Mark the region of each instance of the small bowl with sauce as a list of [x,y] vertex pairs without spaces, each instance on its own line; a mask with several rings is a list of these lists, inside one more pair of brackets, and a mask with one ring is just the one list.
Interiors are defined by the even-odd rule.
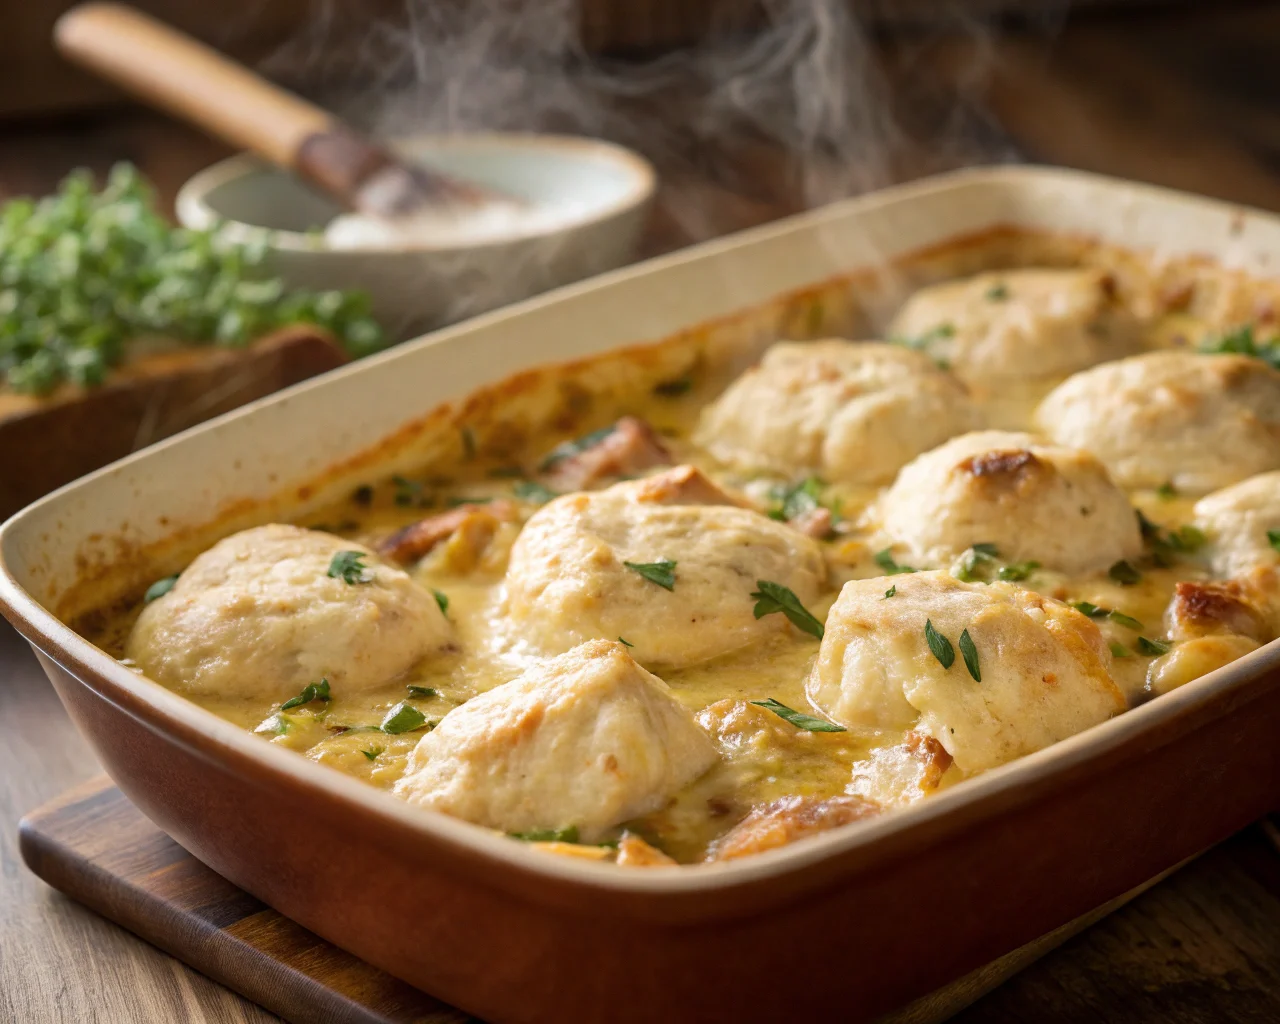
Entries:
[[345,211],[295,177],[245,154],[229,158],[194,175],[177,194],[176,213],[183,226],[202,229],[218,225],[233,240],[267,246],[269,268],[293,286],[320,289],[362,288],[370,293],[375,313],[394,337],[410,336],[622,265],[633,259],[656,186],[654,170],[640,155],[611,143],[578,137],[526,134],[411,136],[390,144],[401,155],[514,200],[418,217],[413,224],[394,227]]

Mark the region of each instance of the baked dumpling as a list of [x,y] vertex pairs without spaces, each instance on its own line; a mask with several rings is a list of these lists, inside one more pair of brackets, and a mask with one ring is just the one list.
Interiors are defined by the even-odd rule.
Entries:
[[574,828],[587,840],[612,826],[659,809],[673,793],[705,772],[717,758],[713,742],[662,680],[638,666],[621,643],[596,639],[530,668],[514,680],[479,695],[447,714],[436,729],[420,739],[394,792],[404,799],[482,825],[511,832]]
[[1060,444],[1086,448],[1102,460],[1117,483],[1128,488],[1156,488],[1171,483],[1181,494],[1200,495],[1262,472],[1280,468],[1280,373],[1260,360],[1244,356],[1170,351],[1146,354],[1102,365],[1067,379],[1044,399],[1034,415],[1040,429]]
[[1106,569],[1116,562],[1141,555],[1142,539],[1137,517],[1124,493],[1112,483],[1102,465],[1087,452],[1053,445],[1028,434],[984,430],[958,437],[907,464],[871,514],[895,549],[906,552],[900,560],[921,567],[943,567],[975,544],[995,544],[1000,559],[1006,562],[1036,561],[1045,568],[1076,575]]
[[998,379],[1059,377],[1139,350],[1140,339],[1139,323],[1116,301],[1108,274],[1096,269],[1029,269],[992,272],[923,288],[908,299],[891,324],[889,335],[922,348],[932,357],[946,361],[961,379],[985,386]]
[[1270,539],[1271,534],[1280,535],[1280,470],[1254,476],[1202,498],[1195,506],[1195,522],[1210,541],[1205,549],[1213,574],[1219,578],[1237,577],[1260,567],[1280,564],[1280,553]]
[[[729,499],[697,470],[680,466],[663,474],[593,492],[564,495],[542,507],[529,519],[512,549],[506,580],[506,614],[513,629],[533,650],[554,655],[593,638],[626,638],[637,661],[649,667],[680,667],[700,662],[792,627],[781,614],[755,618],[753,592],[762,578],[790,588],[805,605],[817,597],[826,572],[820,545],[796,530],[743,507],[712,502]],[[664,573],[662,563],[676,563]]]
[[[863,735],[897,734],[905,730],[936,739],[965,774],[989,769],[1068,737],[1125,709],[1125,699],[1108,671],[1112,657],[1097,625],[1069,606],[1008,583],[962,583],[943,571],[847,582],[828,616],[819,654],[806,684],[811,702],[831,719]],[[926,636],[927,626],[947,643],[953,659],[949,667],[943,665]],[[973,679],[964,654],[966,630],[976,653],[975,667],[981,679]]]
[[[453,630],[432,595],[358,543],[329,534],[276,523],[230,535],[196,558],[182,573],[170,592],[146,605],[128,638],[126,653],[149,677],[187,695],[280,701],[295,696],[305,686],[327,677],[334,695],[367,689],[387,682],[453,642]],[[349,574],[356,582],[328,574],[335,555],[343,551],[359,552],[362,567]]]
[[763,470],[794,476],[802,472],[817,473],[829,481],[863,484],[887,483],[899,468],[917,454],[979,424],[979,416],[963,385],[923,353],[884,343],[826,340],[803,343],[777,343],[767,350],[760,364],[745,372],[703,414],[695,440],[721,461],[746,471]]

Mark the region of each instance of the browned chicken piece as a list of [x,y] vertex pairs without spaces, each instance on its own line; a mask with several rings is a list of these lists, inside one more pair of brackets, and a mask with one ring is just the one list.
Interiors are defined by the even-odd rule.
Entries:
[[790,796],[756,807],[737,825],[713,844],[707,859],[713,861],[722,861],[755,854],[787,845],[799,839],[845,825],[873,815],[881,809],[876,803],[859,796],[846,795],[827,798]]
[[681,505],[730,505],[742,507],[750,507],[749,503],[720,487],[699,469],[693,466],[683,465],[634,483],[636,500],[656,504]]
[[850,791],[882,804],[912,802],[935,791],[953,760],[941,742],[934,737],[912,731],[907,733],[903,743],[874,751],[869,758],[855,765]]
[[438,545],[456,535],[460,535],[477,554],[485,548],[501,525],[517,520],[517,506],[504,498],[485,504],[467,503],[443,513],[425,518],[398,531],[378,544],[378,553],[402,564],[410,564],[424,557]]
[[641,418],[627,416],[618,420],[613,429],[588,448],[558,460],[545,476],[549,486],[561,491],[580,491],[603,479],[633,475],[648,468],[672,464],[670,453],[654,430]]
[[625,832],[618,844],[616,863],[621,866],[632,867],[646,867],[675,865],[676,861],[634,833]]
[[833,532],[834,524],[834,518],[832,512],[826,508],[818,506],[788,520],[788,524],[807,536],[820,540],[830,537]]
[[1251,588],[1246,582],[1238,579],[1212,582],[1180,582],[1176,584],[1174,597],[1168,611],[1170,634],[1175,641],[1184,641],[1210,635],[1229,633],[1247,637],[1262,644],[1272,639],[1272,632]]

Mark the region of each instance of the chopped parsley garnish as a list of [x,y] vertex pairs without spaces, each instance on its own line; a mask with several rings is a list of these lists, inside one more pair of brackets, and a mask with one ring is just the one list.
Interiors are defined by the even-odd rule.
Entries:
[[449,599],[447,595],[438,589],[432,588],[432,593],[437,604],[442,614],[447,618],[449,605]]
[[753,610],[756,620],[773,613],[781,612],[796,627],[820,640],[824,634],[824,625],[804,607],[792,590],[778,583],[765,580],[757,580],[757,590],[749,595],[757,601]]
[[1280,552],[1280,530],[1268,530],[1267,533],[1268,542],[1273,549]]
[[915,568],[897,563],[894,559],[889,548],[885,548],[875,554],[874,559],[878,566],[888,575],[904,574],[918,572]]
[[1141,573],[1127,561],[1121,560],[1113,564],[1108,571],[1109,578],[1122,585],[1135,585],[1141,581]]
[[925,351],[935,342],[952,338],[956,332],[953,324],[943,322],[915,337],[896,336],[888,339],[890,343],[904,346],[917,351]]
[[147,589],[144,595],[144,603],[150,603],[168,593],[174,586],[179,578],[179,573],[160,579],[151,584]]
[[577,843],[579,838],[579,830],[575,825],[562,829],[544,829],[507,833],[511,838],[528,842],[546,842]]
[[1080,601],[1078,602],[1073,602],[1071,606],[1078,611],[1091,618],[1099,618],[1109,616],[1109,610],[1087,601]]
[[770,496],[776,504],[767,514],[772,518],[782,521],[790,521],[811,512],[820,507],[825,507],[821,499],[823,483],[819,477],[811,476],[793,485],[776,485],[770,489]]
[[393,475],[391,479],[396,489],[393,499],[395,504],[399,506],[409,506],[422,502],[424,486],[421,482],[411,480],[400,475]]
[[495,499],[491,496],[469,496],[455,495],[447,498],[446,503],[449,508],[455,508],[466,505],[482,505],[492,503]]
[[531,503],[544,504],[559,496],[557,492],[553,491],[541,484],[533,481],[520,481],[514,485],[513,492],[517,498]]
[[997,575],[1000,580],[1014,582],[1023,581],[1030,577],[1042,565],[1037,561],[1029,560],[1021,562],[1013,563],[1001,567],[998,571]]
[[392,707],[387,713],[380,724],[381,731],[388,734],[399,734],[416,730],[427,724],[426,716],[416,708],[406,702],[402,701]]
[[884,599],[888,599],[896,596],[897,591],[896,588],[896,584],[893,584],[884,594]]
[[1277,369],[1280,369],[1280,343],[1275,339],[1261,341],[1255,337],[1253,325],[1243,324],[1215,337],[1211,336],[1204,339],[1199,347],[1201,352],[1211,354],[1238,354],[1260,359]]
[[327,678],[322,678],[319,682],[309,684],[296,696],[283,703],[280,711],[286,711],[296,707],[300,707],[313,701],[329,702],[331,698],[330,685]]
[[1143,623],[1136,619],[1121,612],[1114,610],[1106,612],[1108,618],[1117,624],[1136,631],[1143,629]]
[[1179,494],[1171,481],[1167,481],[1158,488],[1156,493],[1160,500],[1165,501],[1170,501],[1176,499]]
[[361,752],[369,761],[374,761],[386,748],[376,747],[369,749],[362,749]]
[[44,199],[13,198],[0,209],[0,384],[20,393],[45,394],[64,382],[87,387],[98,386],[129,353],[131,341],[148,336],[161,336],[190,344],[239,348],[285,324],[311,322],[332,332],[352,356],[363,356],[384,347],[388,339],[370,313],[368,296],[360,292],[290,290],[282,278],[269,276],[267,246],[235,243],[216,228],[197,230],[172,226],[157,208],[155,192],[135,167],[122,162],[113,168],[100,192],[88,171],[76,171],[64,178],[56,194]]
[[624,560],[623,565],[637,573],[647,580],[670,591],[674,590],[676,561],[661,560],[653,563],[635,563]]
[[463,448],[464,458],[468,461],[473,461],[477,453],[477,445],[473,429],[468,426],[463,426],[460,431],[460,435]]
[[341,578],[347,585],[366,584],[374,581],[374,573],[364,565],[363,560],[366,556],[363,552],[352,550],[346,550],[335,553],[328,568],[327,576],[331,578]]
[[1144,655],[1149,656],[1158,656],[1167,653],[1171,648],[1171,643],[1164,641],[1150,639],[1144,636],[1139,636],[1136,645],[1139,652]]
[[1010,296],[1010,292],[1007,286],[1003,283],[997,283],[987,289],[985,296],[988,301],[998,302],[1007,300]]
[[750,704],[766,709],[799,729],[814,732],[846,732],[845,728],[829,721],[802,713],[788,707],[770,698],[762,701],[750,701]]
[[979,574],[980,568],[998,557],[998,552],[996,546],[990,543],[979,543],[971,546],[963,555],[958,564],[953,570],[953,575],[964,582],[974,582],[980,579]]
[[1118,658],[1124,658],[1132,656],[1132,652],[1123,645],[1116,642],[1111,642],[1109,646],[1112,656]]
[[950,641],[933,627],[931,620],[927,620],[924,633],[928,645],[933,655],[945,669],[949,669],[955,661],[954,649]]
[[626,640],[623,636],[618,636],[617,641],[621,643],[628,648],[632,648],[636,645]]
[[411,684],[408,684],[407,689],[410,696],[419,698],[428,699],[438,696],[438,691],[434,688]]
[[978,652],[967,628],[961,634],[958,641],[958,645],[966,667],[972,678],[977,682],[981,682]]
[[661,382],[654,386],[653,394],[660,397],[673,398],[682,396],[690,391],[693,386],[693,379],[688,376]]
[[616,428],[616,424],[611,424],[575,439],[564,442],[552,449],[539,465],[540,471],[546,471],[565,459],[582,452],[594,446],[613,433]]

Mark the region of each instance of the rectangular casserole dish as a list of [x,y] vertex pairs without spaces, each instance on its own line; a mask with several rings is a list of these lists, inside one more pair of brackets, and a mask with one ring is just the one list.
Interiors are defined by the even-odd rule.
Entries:
[[[1274,643],[1164,697],[900,812],[751,858],[706,867],[633,870],[544,855],[465,823],[411,809],[390,796],[268,744],[129,671],[62,623],[123,586],[136,586],[216,534],[317,505],[348,489],[373,460],[384,473],[424,458],[409,440],[475,408],[444,403],[523,370],[690,330],[781,294],[803,292],[857,268],[871,268],[955,238],[1010,227],[1099,240],[1164,256],[1204,255],[1217,264],[1263,278],[1280,255],[1280,219],[1218,203],[1071,172],[1009,168],[961,172],[866,196],[581,284],[454,327],[231,414],[85,478],[28,508],[0,528],[0,607],[33,646],[73,718],[124,792],[183,846],[226,877],[326,939],[453,1004],[491,1021],[870,1019],[934,989],[1118,897],[1274,808],[1280,791],[1280,648]],[[734,327],[768,336],[787,325],[780,314]]]

